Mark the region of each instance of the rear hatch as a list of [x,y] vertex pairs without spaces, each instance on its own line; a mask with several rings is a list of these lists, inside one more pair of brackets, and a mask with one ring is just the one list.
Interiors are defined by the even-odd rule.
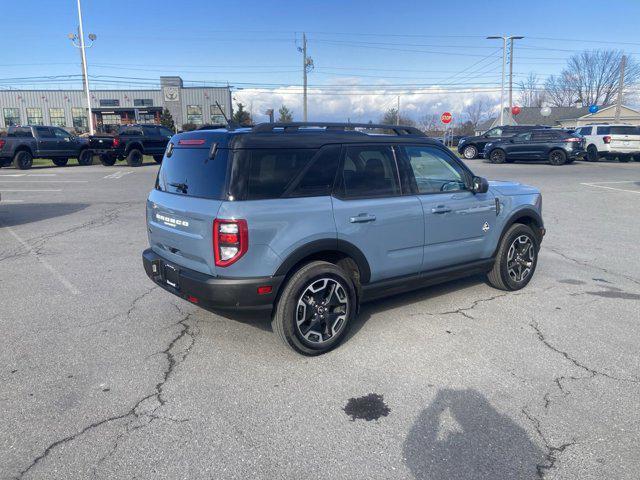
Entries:
[[147,216],[148,234],[150,245],[154,252],[175,264],[209,275],[216,275],[213,244],[213,222],[224,199],[227,171],[228,149],[213,148],[215,138],[191,138],[193,134],[174,137],[168,148],[160,168],[154,189],[149,196],[147,203]]
[[[627,152],[631,153],[640,151],[640,127],[632,126],[610,126],[608,135],[610,138],[610,142],[611,150],[617,152]],[[600,132],[600,127],[598,131]]]

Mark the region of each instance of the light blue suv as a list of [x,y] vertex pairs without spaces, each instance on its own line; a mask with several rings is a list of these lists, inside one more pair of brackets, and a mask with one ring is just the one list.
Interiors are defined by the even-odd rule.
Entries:
[[541,193],[535,188],[512,182],[490,182],[473,174],[450,150],[411,127],[363,124],[303,123],[275,124],[244,128],[193,131],[174,136],[169,143],[156,182],[147,202],[147,223],[150,248],[143,252],[144,268],[151,279],[166,290],[206,309],[270,309],[273,329],[286,344],[302,354],[315,355],[328,351],[340,342],[364,301],[468,275],[484,274],[496,289],[517,290],[528,284],[536,268],[539,248],[545,232],[541,215]]

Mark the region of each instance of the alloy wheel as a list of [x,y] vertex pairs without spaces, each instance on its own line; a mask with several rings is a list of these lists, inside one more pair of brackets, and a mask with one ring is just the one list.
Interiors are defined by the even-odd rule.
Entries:
[[346,320],[349,313],[349,298],[346,290],[340,282],[334,278],[324,277],[313,281],[307,286],[299,297],[296,309],[296,326],[300,335],[308,342],[316,344],[324,344],[340,333],[346,324]]
[[535,260],[535,248],[532,239],[527,235],[520,235],[514,239],[509,248],[507,256],[507,270],[509,275],[512,280],[519,283],[524,281],[531,273]]

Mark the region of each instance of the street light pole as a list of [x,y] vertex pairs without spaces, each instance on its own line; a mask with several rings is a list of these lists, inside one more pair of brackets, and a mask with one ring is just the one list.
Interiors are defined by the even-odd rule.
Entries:
[[313,59],[307,56],[307,42],[306,35],[307,34],[303,33],[302,38],[302,47],[298,47],[298,51],[302,53],[303,59],[303,121],[307,123],[307,75],[314,67]]
[[[86,54],[85,49],[91,47],[96,38],[95,34],[90,33],[89,38],[92,43],[88,46],[85,45],[83,28],[81,5],[81,0],[77,0],[78,16],[79,24],[78,31],[78,35],[71,33],[69,34],[69,38],[77,48],[79,48],[81,52],[82,67],[84,90],[87,102],[88,118],[87,116],[89,132],[92,136],[95,133],[92,113],[90,92],[87,68]],[[74,40],[79,40],[77,45]]]

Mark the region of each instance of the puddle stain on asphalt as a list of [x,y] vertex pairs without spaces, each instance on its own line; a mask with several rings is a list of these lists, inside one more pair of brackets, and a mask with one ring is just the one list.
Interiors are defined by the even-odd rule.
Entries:
[[585,283],[584,281],[573,279],[563,279],[557,281],[560,283],[572,285],[584,285]]
[[382,395],[371,393],[365,396],[349,399],[346,405],[343,409],[346,414],[351,417],[351,421],[358,419],[369,421],[376,420],[383,416],[387,417],[391,410],[385,403]]
[[640,294],[637,294],[621,291],[618,289],[610,289],[610,290],[594,292],[585,292],[588,294],[594,296],[598,296],[608,298],[618,299],[633,300],[640,300]]

